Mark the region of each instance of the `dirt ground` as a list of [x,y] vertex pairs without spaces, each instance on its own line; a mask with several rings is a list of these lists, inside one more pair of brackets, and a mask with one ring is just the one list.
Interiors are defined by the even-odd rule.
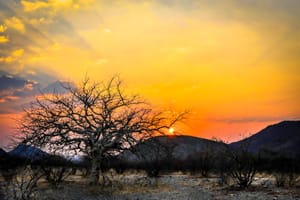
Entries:
[[274,186],[274,181],[271,177],[265,176],[257,177],[251,187],[245,190],[241,190],[236,187],[230,186],[220,186],[218,183],[218,178],[205,178],[195,175],[176,173],[167,175],[163,175],[157,178],[147,178],[145,174],[137,173],[128,173],[121,175],[111,173],[107,175],[111,181],[105,181],[109,184],[103,188],[99,186],[87,186],[81,176],[75,176],[69,177],[69,179],[59,187],[55,189],[51,188],[44,182],[40,182],[38,191],[36,193],[36,199],[47,200],[132,200],[216,200],[225,200],[229,199],[238,200],[291,200],[296,199],[300,200],[300,187],[290,188],[278,188]]

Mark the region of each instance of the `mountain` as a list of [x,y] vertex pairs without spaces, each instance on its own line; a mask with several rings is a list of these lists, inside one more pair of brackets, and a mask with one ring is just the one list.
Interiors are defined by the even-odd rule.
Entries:
[[35,161],[42,160],[49,157],[49,154],[35,147],[23,144],[20,144],[14,149],[8,153],[9,155],[13,157],[20,158],[28,160]]
[[0,148],[0,157],[2,157],[7,156],[7,152]]
[[216,152],[224,149],[224,145],[214,141],[195,137],[191,136],[186,136],[183,135],[179,136],[159,136],[151,138],[143,142],[136,145],[129,150],[126,151],[121,154],[121,158],[130,161],[138,161],[142,159],[150,159],[161,158],[171,156],[176,159],[183,160],[200,153],[207,152]]
[[269,151],[281,153],[285,154],[300,155],[300,121],[284,121],[277,124],[271,125],[267,127],[255,134],[247,138],[240,141],[236,142],[230,144],[231,147],[236,148],[244,146],[250,151],[256,153],[264,151]]
[[72,83],[64,81],[55,81],[44,88],[42,89],[42,93],[48,94],[46,93],[52,93],[63,94],[68,92],[66,88],[64,87],[74,87],[74,85]]

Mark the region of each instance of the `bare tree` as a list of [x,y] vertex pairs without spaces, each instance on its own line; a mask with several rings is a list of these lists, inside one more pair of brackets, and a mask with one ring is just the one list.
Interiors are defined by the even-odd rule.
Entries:
[[20,167],[16,171],[16,172],[10,181],[6,183],[4,194],[5,199],[10,200],[25,200],[36,199],[36,194],[38,187],[37,182],[42,178],[43,174],[40,168],[39,167],[35,167],[28,165]]
[[248,151],[249,150],[241,147],[238,149],[230,149],[228,148],[227,154],[231,167],[229,170],[229,174],[232,179],[242,188],[246,188],[246,187],[250,186],[254,179],[254,177],[257,172],[258,164],[257,160],[258,160],[257,156]]
[[184,117],[185,113],[174,116],[170,116],[165,112],[155,112],[151,106],[135,95],[126,95],[121,86],[122,84],[118,77],[114,77],[106,83],[96,83],[87,78],[79,86],[67,85],[62,85],[67,92],[66,94],[42,95],[33,102],[29,108],[25,109],[25,115],[22,121],[20,128],[24,136],[24,143],[36,146],[63,151],[73,151],[76,153],[81,152],[90,158],[91,164],[89,183],[93,184],[97,184],[101,170],[101,161],[108,155],[115,154],[128,148],[140,141],[144,140],[154,135],[162,134],[176,122],[180,120]]
[[65,166],[42,166],[42,170],[44,174],[44,176],[48,183],[55,188],[56,188],[66,179],[70,176],[72,172],[72,168]]

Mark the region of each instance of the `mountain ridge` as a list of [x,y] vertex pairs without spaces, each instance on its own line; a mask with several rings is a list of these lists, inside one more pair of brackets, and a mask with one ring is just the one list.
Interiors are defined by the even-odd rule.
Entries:
[[282,121],[276,124],[269,125],[260,131],[246,138],[239,141],[228,144],[232,147],[237,148],[242,146],[246,146],[250,152],[257,153],[263,151],[270,151],[284,153],[300,154],[300,120],[293,121]]
[[[194,156],[200,153],[209,152],[217,153],[223,149],[225,144],[208,139],[186,135],[165,135],[163,136],[156,136],[140,143],[132,147],[132,149],[123,152],[121,157],[134,161],[140,160],[140,158],[132,152],[138,152],[140,147],[141,151],[140,154],[153,154],[152,156],[156,156],[153,152],[157,151],[160,152],[167,150],[168,151],[172,150],[172,156],[177,159],[182,160],[186,159],[191,156]],[[282,153],[287,154],[300,155],[300,120],[296,121],[284,121],[270,125],[250,136],[239,141],[228,144],[229,147],[234,148],[238,148],[246,144],[249,151],[255,153],[266,151]],[[16,157],[33,161],[48,159],[51,155],[38,148],[24,144],[20,144],[14,149],[9,152],[6,152],[0,148],[0,156],[5,155]],[[155,143],[160,145],[155,147]],[[146,144],[146,148],[142,146]]]
[[29,160],[33,161],[42,160],[49,157],[49,154],[45,152],[38,148],[28,145],[23,144],[19,144],[19,145],[9,152],[8,153],[11,157],[15,157]]
[[[156,159],[164,157],[172,157],[179,160],[184,160],[194,155],[209,151],[209,152],[214,153],[223,149],[225,145],[212,140],[192,136],[184,135],[171,135],[173,136],[166,135],[168,136],[159,136],[153,137],[138,144],[134,146],[129,150],[125,151],[121,157],[132,162],[137,161],[141,161],[141,159]],[[145,158],[148,156],[150,158]]]

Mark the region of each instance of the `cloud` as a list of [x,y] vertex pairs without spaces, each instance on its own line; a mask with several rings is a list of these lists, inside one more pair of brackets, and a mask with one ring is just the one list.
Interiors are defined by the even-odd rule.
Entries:
[[21,111],[22,109],[22,105],[28,103],[37,92],[36,87],[38,84],[32,81],[23,79],[19,77],[8,75],[2,75],[0,78],[0,114],[11,113],[16,113]]
[[13,51],[10,53],[11,54],[5,57],[0,57],[0,63],[3,62],[7,64],[11,63],[18,60],[24,53],[24,49],[17,49]]
[[25,13],[26,12],[30,12],[43,8],[47,8],[49,7],[49,3],[48,2],[40,1],[33,2],[29,1],[21,0],[21,3],[24,8]]
[[5,24],[8,28],[11,28],[16,30],[22,33],[23,34],[25,33],[26,29],[24,23],[21,21],[22,20],[16,17],[12,17],[4,20]]
[[24,49],[18,49],[14,51],[13,50],[12,55],[14,57],[19,57],[23,55],[24,53]]
[[57,10],[55,11],[62,9],[71,9],[71,10],[75,9],[75,10],[80,8],[82,6],[80,5],[85,5],[92,1],[82,1],[64,0],[57,0],[39,1],[35,1],[21,0],[21,3],[23,7],[25,12],[33,12],[38,11],[41,9],[48,9]]
[[[51,39],[55,37],[53,34],[60,36],[63,41],[70,41],[78,45],[82,45],[82,47],[88,47],[88,45],[72,26],[72,24],[67,20],[65,18],[64,10],[58,9],[62,7],[66,9],[72,9],[72,5],[76,3],[71,0],[66,0],[62,1],[57,0],[41,1],[24,1],[26,0],[18,1],[9,0],[5,1],[0,1],[0,10],[2,13],[0,19],[3,23],[0,27],[0,31],[6,31],[6,35],[12,42],[9,46],[20,47],[26,50],[30,46],[38,46],[43,48],[54,43]],[[75,2],[84,5],[80,0]],[[59,38],[55,39],[59,41]]]
[[2,33],[6,31],[7,29],[8,28],[4,25],[0,25],[0,33]]
[[5,91],[10,90],[14,90],[18,89],[23,88],[28,84],[32,83],[31,81],[25,80],[19,77],[15,77],[10,75],[2,75],[0,78],[0,93],[5,93]]
[[0,45],[1,43],[5,43],[9,42],[9,39],[5,36],[1,36],[0,34]]
[[[29,103],[35,99],[35,97],[41,94],[50,94],[56,93],[63,94],[67,92],[63,86],[68,85],[74,85],[69,82],[63,81],[52,81],[47,84],[43,84],[33,80],[26,79],[16,75],[12,75],[4,71],[0,71],[0,114],[7,114],[20,112],[24,107],[28,106]],[[38,76],[37,74],[30,72],[30,76],[34,77]],[[43,76],[42,80],[45,80]]]

